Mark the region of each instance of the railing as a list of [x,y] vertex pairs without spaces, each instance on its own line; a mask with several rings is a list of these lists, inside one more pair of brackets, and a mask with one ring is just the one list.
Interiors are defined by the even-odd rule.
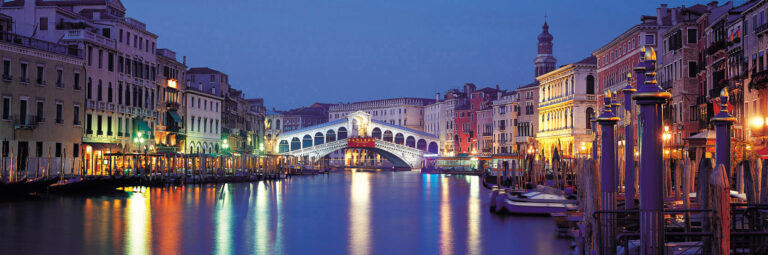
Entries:
[[110,111],[114,112],[115,110],[115,105],[113,103],[109,103],[108,105],[107,103],[107,110]]
[[110,39],[102,36],[96,33],[83,29],[79,29],[75,30],[67,30],[62,40],[86,40],[94,42],[100,44],[112,47],[115,47],[116,43],[115,40]]
[[8,82],[12,81],[13,76],[9,74],[3,74],[2,76],[2,80]]
[[82,51],[75,46],[66,46],[59,44],[14,34],[10,33],[4,33],[0,32],[0,40],[6,42],[13,44],[36,49],[50,52],[65,55],[81,58],[83,57]]
[[37,116],[33,115],[13,115],[12,118],[14,125],[15,129],[31,129],[35,128],[42,118],[38,118]]

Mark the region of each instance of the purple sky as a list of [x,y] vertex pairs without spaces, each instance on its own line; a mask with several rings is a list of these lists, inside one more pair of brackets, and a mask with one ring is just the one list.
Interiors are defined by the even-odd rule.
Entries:
[[579,60],[638,22],[641,14],[654,15],[659,4],[668,3],[670,7],[699,3],[688,1],[633,1],[631,8],[627,1],[592,1],[428,0],[398,0],[376,1],[344,0],[235,0],[222,2],[205,0],[164,0],[160,1],[123,1],[128,10],[127,15],[146,23],[150,31],[159,35],[158,48],[168,48],[177,52],[179,60],[186,55],[189,67],[207,66],[228,73],[233,86],[245,91],[247,97],[264,97],[268,108],[286,109],[322,102],[332,103],[398,97],[434,97],[434,92],[442,92],[471,81],[480,87],[500,85],[502,89],[513,89],[534,80],[532,61],[536,53],[536,36],[540,33],[546,12],[554,41],[554,52],[558,66]]

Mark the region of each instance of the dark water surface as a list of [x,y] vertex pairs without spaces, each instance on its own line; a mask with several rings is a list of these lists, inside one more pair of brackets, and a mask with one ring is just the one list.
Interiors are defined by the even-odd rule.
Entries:
[[322,254],[566,254],[570,241],[555,238],[554,221],[549,217],[497,216],[488,211],[489,192],[485,190],[477,177],[434,175],[423,175],[418,172],[365,172],[343,171],[324,176],[295,177],[281,181],[168,188],[143,188],[116,195],[88,197],[67,197],[55,196],[20,202],[0,202],[0,254]]

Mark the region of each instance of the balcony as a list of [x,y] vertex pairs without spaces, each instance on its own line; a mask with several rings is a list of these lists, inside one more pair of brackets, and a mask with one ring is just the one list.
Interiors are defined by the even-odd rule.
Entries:
[[39,122],[38,120],[43,119],[33,115],[13,115],[12,118],[14,124],[14,128],[17,129],[35,129]]
[[12,76],[12,75],[7,74],[3,74],[2,76],[2,80],[6,82],[11,82],[13,77]]
[[167,108],[174,109],[178,109],[180,106],[181,105],[177,102],[167,102],[166,105]]
[[105,46],[112,47],[112,48],[116,46],[115,40],[110,39],[102,36],[96,33],[83,29],[78,29],[76,30],[67,30],[64,35],[63,40],[86,41],[88,41]]
[[59,82],[55,82],[57,83],[55,84],[57,88],[64,88],[64,83],[60,81],[57,81]]
[[66,46],[59,44],[41,40],[19,35],[8,33],[0,33],[0,41],[4,41],[13,44],[36,49],[50,52],[74,57],[83,58],[82,50],[79,49],[75,46]]
[[74,120],[73,123],[73,125],[77,126],[81,125],[81,121],[79,120]]
[[106,109],[106,104],[103,102],[98,102],[98,110],[102,110],[102,111]]
[[768,31],[768,23],[767,23],[757,26],[754,27],[754,32],[759,36],[757,37],[761,37],[764,32]]
[[20,80],[21,83],[25,84],[29,84],[30,82],[30,81],[29,77],[21,77]]
[[108,105],[107,103],[107,110],[113,112],[115,111],[115,105],[113,103],[109,103]]
[[41,86],[45,86],[46,84],[46,82],[45,81],[41,79],[37,79],[36,82],[37,85]]
[[768,70],[764,70],[753,74],[752,77],[749,87],[750,90],[760,90],[765,89],[767,84],[768,84]]
[[713,55],[719,51],[725,49],[727,45],[725,41],[719,41],[711,44],[709,48],[706,49],[707,54],[709,55]]
[[86,105],[87,109],[96,109],[96,105],[95,101],[90,100],[88,101],[87,101]]

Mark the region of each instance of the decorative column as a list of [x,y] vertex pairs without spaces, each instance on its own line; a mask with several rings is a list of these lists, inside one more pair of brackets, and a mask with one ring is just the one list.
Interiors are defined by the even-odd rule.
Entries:
[[[597,118],[597,122],[600,123],[602,136],[601,143],[601,148],[602,154],[600,158],[600,165],[599,169],[600,173],[601,201],[601,210],[608,211],[616,210],[617,185],[616,180],[616,153],[615,126],[619,119],[610,109],[616,107],[611,104],[612,96],[610,92],[606,92],[604,98],[604,109],[602,114]],[[615,214],[609,213],[601,214],[601,254],[616,254],[616,223]]]
[[720,109],[718,114],[711,119],[712,124],[715,126],[716,138],[716,145],[715,168],[721,164],[725,166],[728,177],[731,177],[731,167],[730,163],[731,159],[730,151],[731,141],[730,136],[732,123],[736,121],[736,118],[729,113],[727,106],[729,94],[727,88],[723,88],[720,94]]
[[638,87],[637,92],[632,97],[640,107],[639,125],[640,165],[640,214],[641,254],[664,254],[663,187],[659,186],[663,184],[662,141],[662,122],[661,107],[672,95],[660,88],[655,80],[656,54],[654,48],[645,53],[646,81]]

